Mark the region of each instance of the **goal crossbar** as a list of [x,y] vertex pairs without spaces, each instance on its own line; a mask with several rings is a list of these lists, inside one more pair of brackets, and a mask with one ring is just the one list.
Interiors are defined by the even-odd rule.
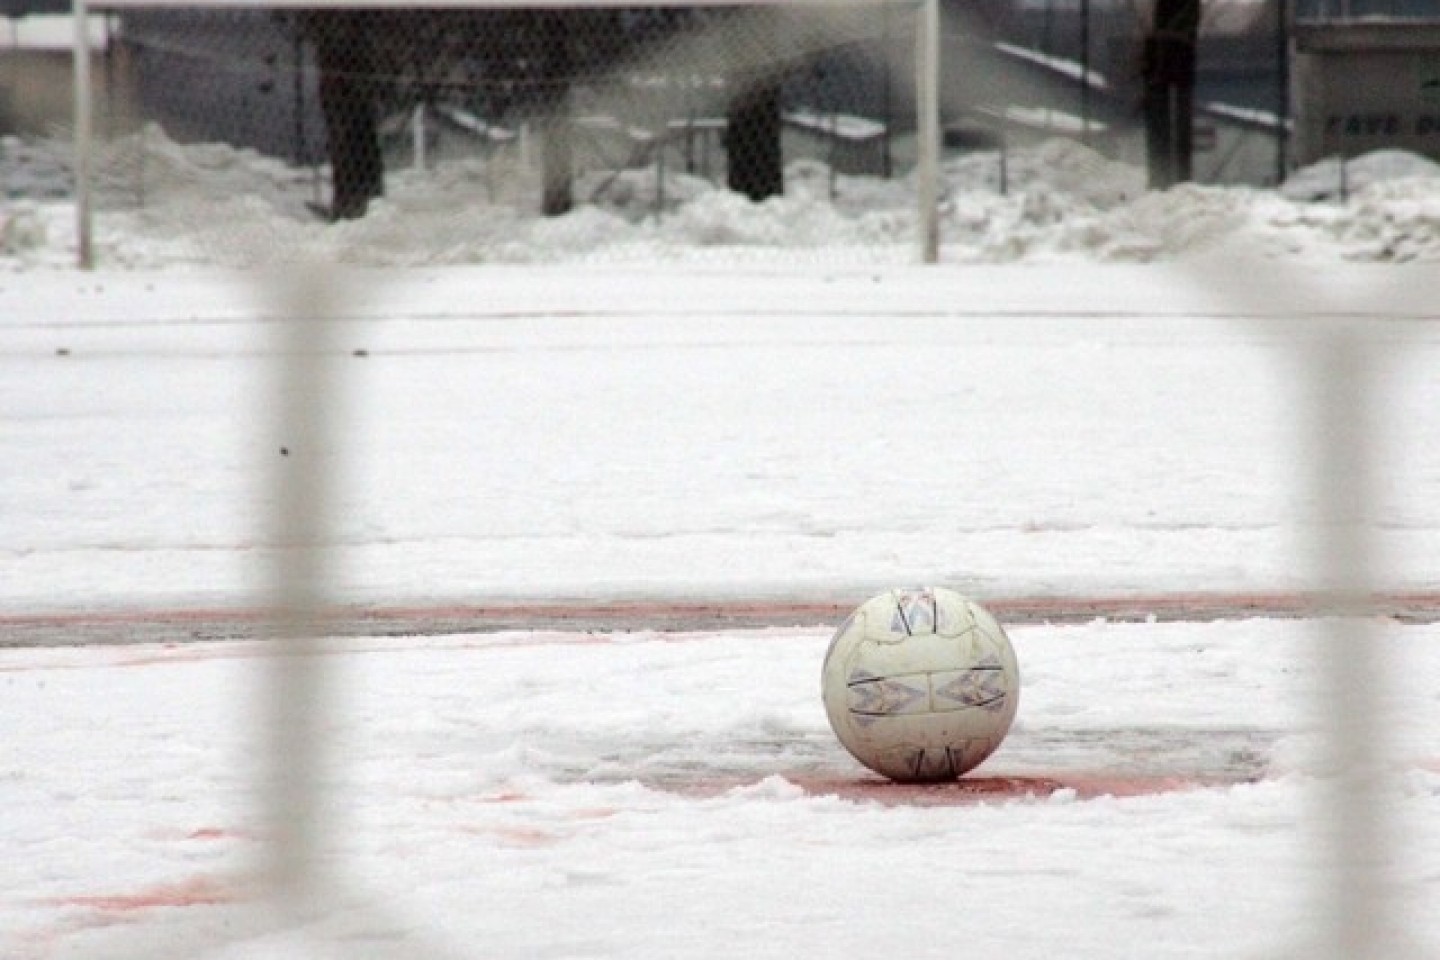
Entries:
[[329,0],[172,0],[87,0],[90,10],[144,10],[187,9],[226,10],[266,9],[315,11],[357,9],[372,10],[450,10],[473,9],[548,10],[675,8],[729,8],[783,6],[819,9],[830,8],[893,6],[920,6],[925,0],[692,0],[682,3],[671,0]]
[[[93,127],[89,20],[92,12],[198,9],[237,11],[251,9],[300,9],[550,10],[613,9],[676,7],[676,0],[402,0],[333,0],[327,3],[320,0],[73,0],[74,32],[74,136],[78,266],[86,271],[95,267],[92,189]],[[815,10],[908,5],[918,10],[915,20],[915,70],[917,153],[915,169],[919,258],[926,265],[939,261],[939,226],[938,221],[940,129],[939,100],[940,46],[939,0],[701,0],[678,5],[700,8],[731,9],[788,6]]]

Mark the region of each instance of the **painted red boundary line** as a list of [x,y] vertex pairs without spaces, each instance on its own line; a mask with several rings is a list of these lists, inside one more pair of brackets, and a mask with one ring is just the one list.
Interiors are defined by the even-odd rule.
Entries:
[[[876,803],[883,806],[940,807],[1023,800],[1045,800],[1068,795],[1078,799],[1093,799],[1104,796],[1123,798],[1233,786],[1256,781],[1249,777],[1165,774],[1131,774],[1058,772],[1044,775],[969,775],[955,780],[936,783],[907,784],[866,777],[793,776],[785,773],[784,779],[810,796]],[[664,781],[647,784],[653,788],[685,796],[710,797],[756,785],[756,780],[702,779],[688,782]]]
[[[1117,773],[1082,771],[980,775],[969,774],[957,779],[933,783],[897,783],[866,773],[853,776],[784,772],[770,775],[810,797],[832,798],[895,807],[933,807],[960,806],[991,802],[1088,800],[1103,797],[1126,798],[1205,789],[1222,789],[1259,781],[1253,776],[1193,773]],[[761,789],[766,777],[737,775],[715,776],[701,774],[691,777],[636,777],[637,782],[650,789],[689,799],[711,799],[738,791]],[[483,803],[517,803],[533,799],[522,791],[508,790],[481,798]],[[613,808],[598,808],[607,816]]]
[[215,880],[200,875],[177,883],[159,884],[132,891],[104,894],[87,894],[53,898],[42,902],[49,905],[82,907],[108,913],[122,913],[161,908],[220,905],[236,901],[240,895]]
[[[838,624],[864,596],[844,600],[698,599],[566,600],[518,600],[476,604],[430,603],[343,606],[328,610],[322,620],[324,633],[336,636],[438,635],[516,629],[558,629],[596,631],[683,630]],[[1178,592],[1114,596],[1052,596],[980,598],[1004,624],[1085,622],[1096,619],[1123,621],[1201,621],[1249,618],[1289,618],[1315,615],[1328,610],[1316,596],[1299,592],[1237,593]],[[263,635],[268,618],[262,609],[240,607],[56,611],[0,615],[0,646],[247,638]],[[1440,622],[1440,591],[1378,594],[1365,612],[1408,622]]]

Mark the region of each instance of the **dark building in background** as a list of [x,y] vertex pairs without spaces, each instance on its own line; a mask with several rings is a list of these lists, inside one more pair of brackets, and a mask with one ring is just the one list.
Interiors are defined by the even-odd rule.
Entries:
[[1296,113],[1295,151],[1298,163],[1309,163],[1328,157],[1348,158],[1382,148],[1399,148],[1440,160],[1440,6],[1429,0],[1299,0],[1296,8],[1294,82]]
[[1413,18],[1435,17],[1439,13],[1433,0],[1292,0],[1297,19],[1307,20],[1320,19],[1340,19]]
[[128,10],[121,19],[121,45],[139,116],[158,122],[178,141],[217,141],[255,149],[299,165],[319,162],[325,153],[312,53],[303,42],[294,14],[257,10]]
[[43,14],[54,14],[69,13],[71,9],[71,0],[0,0],[0,16],[8,18],[17,18],[30,15]]

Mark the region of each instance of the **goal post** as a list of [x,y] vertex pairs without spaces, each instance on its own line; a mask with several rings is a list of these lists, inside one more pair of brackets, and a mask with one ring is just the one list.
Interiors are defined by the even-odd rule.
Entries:
[[[275,12],[402,11],[484,11],[539,12],[676,10],[705,11],[785,9],[805,15],[886,7],[907,8],[913,12],[915,161],[914,170],[918,260],[929,265],[939,261],[939,188],[941,136],[940,77],[940,42],[941,22],[939,0],[701,0],[678,4],[671,0],[420,0],[398,3],[388,0],[341,0],[325,3],[314,0],[73,0],[73,11],[76,22],[74,48],[75,117],[74,132],[77,263],[82,270],[95,267],[95,207],[96,147],[91,58],[93,50],[88,22],[95,15],[166,11],[231,12],[266,10]],[[417,137],[417,153],[424,148]]]
[[90,71],[91,48],[90,37],[90,14],[86,0],[72,0],[75,26],[74,37],[74,152],[75,201],[77,214],[76,234],[77,242],[77,263],[80,269],[87,270],[94,268],[93,213],[91,199],[92,115],[92,93]]

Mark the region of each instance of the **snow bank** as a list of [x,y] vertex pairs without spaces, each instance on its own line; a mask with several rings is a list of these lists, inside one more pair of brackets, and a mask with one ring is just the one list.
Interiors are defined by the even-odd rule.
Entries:
[[[245,150],[219,145],[180,145],[153,126],[106,149],[96,187],[98,258],[108,266],[151,267],[178,264],[245,266],[302,256],[376,265],[586,262],[823,263],[906,263],[914,259],[916,216],[913,182],[837,175],[822,163],[804,159],[788,165],[786,195],[757,205],[700,178],[671,170],[592,171],[579,177],[576,194],[584,201],[566,217],[547,219],[533,213],[539,187],[509,152],[447,163],[434,170],[395,169],[388,177],[388,192],[363,220],[333,225],[320,222],[306,208],[326,192],[315,174]],[[1412,154],[1381,150],[1340,165],[1332,160],[1298,171],[1279,191],[1188,185],[1161,193],[1146,190],[1144,172],[1070,141],[1052,140],[1033,148],[955,155],[943,165],[942,256],[952,262],[1098,261],[1143,262],[1209,255],[1237,246],[1272,257],[1373,261],[1428,260],[1440,255],[1440,166]],[[76,239],[67,143],[0,140],[0,159],[7,199],[0,201],[0,266],[11,269],[72,265]]]

